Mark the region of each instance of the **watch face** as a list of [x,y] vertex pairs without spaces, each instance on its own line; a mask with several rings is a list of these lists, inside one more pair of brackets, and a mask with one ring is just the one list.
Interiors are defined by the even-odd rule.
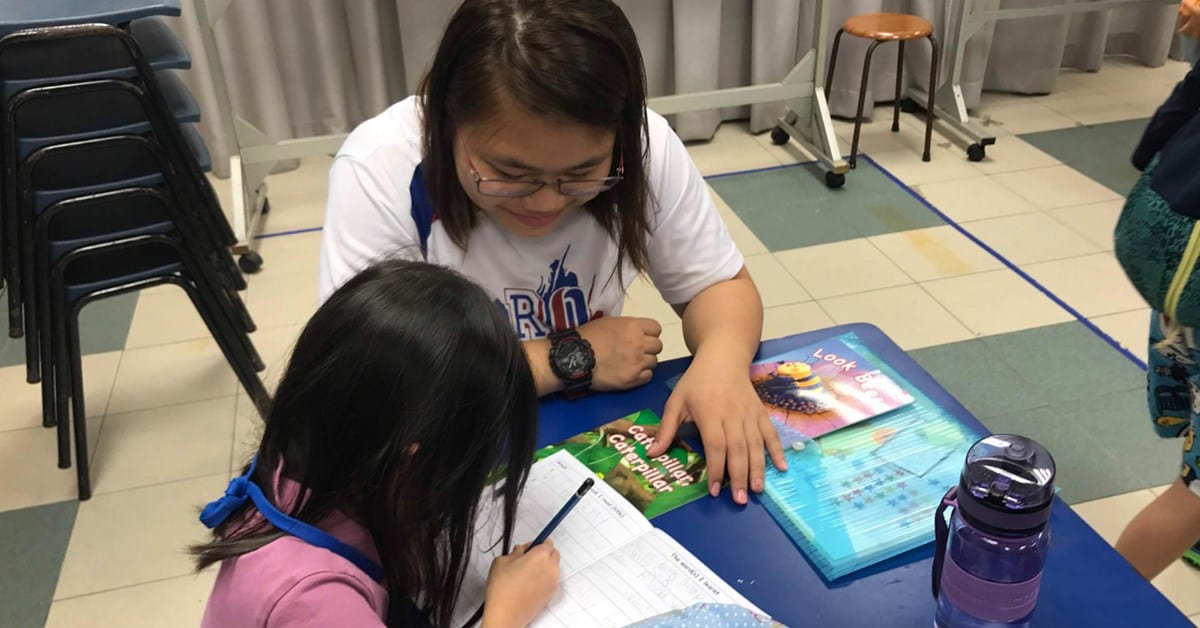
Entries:
[[594,357],[590,349],[584,342],[571,340],[565,342],[559,346],[556,355],[556,362],[563,375],[567,378],[573,379],[586,376],[594,366]]

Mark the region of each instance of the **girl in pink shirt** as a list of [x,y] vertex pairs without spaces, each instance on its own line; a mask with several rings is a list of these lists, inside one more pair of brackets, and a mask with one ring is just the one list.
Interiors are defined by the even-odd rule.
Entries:
[[[494,496],[504,502],[504,547],[509,549],[517,499],[534,457],[538,400],[528,362],[505,316],[481,288],[445,268],[415,262],[389,261],[372,266],[347,282],[326,301],[302,331],[265,423],[265,430],[254,461],[230,485],[224,496],[206,506],[200,520],[213,529],[213,540],[193,548],[199,569],[219,562],[220,571],[203,619],[203,626],[370,626],[449,625],[472,546],[478,502],[501,468],[506,474]],[[482,611],[483,626],[524,626],[540,612],[557,589],[559,570],[557,551],[550,542],[526,552],[521,545],[492,563]]]

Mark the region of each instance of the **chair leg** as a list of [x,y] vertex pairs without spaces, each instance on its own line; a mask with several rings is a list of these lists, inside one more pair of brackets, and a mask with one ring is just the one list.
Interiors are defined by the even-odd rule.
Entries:
[[54,389],[55,413],[58,425],[58,445],[60,449],[60,468],[69,468],[69,455],[64,467],[62,457],[64,448],[69,451],[70,442],[69,423],[70,419],[69,398],[75,392],[71,390],[67,321],[69,308],[65,302],[65,293],[59,269],[55,268],[53,272],[51,305],[54,337],[53,342],[55,354],[52,364],[55,385]]
[[56,390],[67,384],[58,377],[56,370],[56,329],[55,316],[61,308],[51,305],[50,277],[46,247],[39,240],[35,245],[39,252],[37,262],[38,274],[38,291],[39,338],[41,345],[41,383],[43,423],[46,427],[57,425],[58,467],[65,469],[71,466],[70,441],[70,426],[66,418],[59,420]]
[[198,291],[198,287],[186,283],[186,279],[180,285],[188,295],[230,365],[234,370],[243,388],[260,411],[264,409],[270,400],[270,396],[255,371],[246,367],[253,366],[240,359],[226,334],[223,333],[212,312]]
[[825,83],[825,96],[829,100],[841,39],[844,33],[844,29],[839,29],[835,36]]
[[861,131],[865,102],[868,89],[869,72],[872,58],[874,51],[881,42],[879,41],[873,41],[869,46],[864,63],[859,93],[859,97],[852,142],[851,153],[849,159],[849,165],[852,169],[856,167],[856,160]]
[[5,191],[4,224],[5,251],[4,278],[8,294],[9,338],[20,338],[23,332],[23,317],[20,300],[21,294],[19,273],[20,265],[20,236],[18,204],[15,189],[17,181],[15,168],[6,163],[3,184],[15,191]]
[[[24,329],[22,308],[20,298],[21,289],[19,275],[19,250],[20,244],[18,235],[14,234],[8,238],[7,245],[8,249],[5,272],[6,287],[8,294],[9,322],[9,337],[14,339],[22,336]],[[11,232],[17,229],[10,229]]]
[[22,260],[21,269],[22,281],[25,336],[25,345],[27,373],[27,382],[33,384],[41,381],[40,350],[38,331],[39,316],[36,307],[35,278],[33,240],[33,217],[27,214],[21,216],[22,242]]
[[70,379],[72,415],[72,421],[75,445],[75,457],[79,499],[85,501],[91,498],[90,467],[88,456],[87,420],[82,375],[81,352],[78,323],[79,306],[74,306],[66,313],[68,353],[70,357]]
[[211,267],[204,266],[206,260],[184,242],[180,242],[178,250],[199,295],[210,305],[211,320],[216,321],[224,337],[228,339],[235,354],[240,358],[256,373],[265,369],[264,363],[244,329],[245,319],[249,314],[236,291],[229,290],[213,275]]
[[[34,252],[34,297],[36,301],[34,309],[37,313],[41,361],[40,365],[43,418],[43,427],[52,427],[57,424],[53,399],[54,377],[53,367],[54,357],[52,340],[54,331],[52,313],[50,303],[50,289],[51,281],[48,246],[45,240],[45,230],[40,222],[34,225],[34,237],[30,244]],[[60,465],[63,464],[60,456]]]
[[940,52],[938,42],[931,33],[928,37],[931,47],[931,58],[930,79],[927,91],[927,104],[926,111],[927,115],[923,161],[929,162],[931,158],[930,152],[932,132],[934,117],[934,105],[938,84],[938,75]]
[[179,250],[195,283],[199,288],[202,295],[212,303],[214,320],[223,321],[222,328],[236,344],[239,351],[238,355],[243,356],[256,372],[265,370],[265,364],[247,334],[254,329],[253,322],[244,304],[237,292],[222,285],[219,278],[215,276],[212,268],[204,265],[207,260],[184,244]]
[[896,84],[893,108],[893,123],[891,129],[892,133],[900,130],[899,124],[900,106],[902,96],[904,61],[905,41],[901,40],[898,43],[898,58],[896,76]]

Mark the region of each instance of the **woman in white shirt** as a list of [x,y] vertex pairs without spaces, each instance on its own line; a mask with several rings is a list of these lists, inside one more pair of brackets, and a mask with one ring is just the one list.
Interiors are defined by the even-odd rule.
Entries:
[[685,339],[695,358],[664,406],[662,433],[650,456],[664,452],[682,421],[695,421],[705,446],[711,495],[717,495],[727,473],[735,502],[747,503],[747,490],[762,491],[766,448],[777,468],[785,464],[780,442],[748,378],[761,333],[762,307],[757,289],[717,212],[704,181],[677,136],[662,117],[645,109],[645,71],[634,33],[623,12],[610,0],[466,0],[453,16],[418,93],[359,126],[344,143],[332,167],[320,271],[321,299],[372,261],[398,255],[453,267],[483,286],[505,312],[524,344],[541,396],[561,392],[571,399],[592,390],[623,390],[649,382],[662,347],[658,321],[620,316],[626,288],[643,271],[682,317]]

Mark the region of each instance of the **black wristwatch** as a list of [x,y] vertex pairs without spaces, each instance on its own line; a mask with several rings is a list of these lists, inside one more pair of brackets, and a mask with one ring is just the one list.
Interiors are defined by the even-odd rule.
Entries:
[[592,372],[595,366],[595,355],[589,342],[572,329],[549,334],[551,345],[549,356],[549,363],[552,371],[564,384],[563,396],[571,400],[578,399],[586,395],[591,385]]

